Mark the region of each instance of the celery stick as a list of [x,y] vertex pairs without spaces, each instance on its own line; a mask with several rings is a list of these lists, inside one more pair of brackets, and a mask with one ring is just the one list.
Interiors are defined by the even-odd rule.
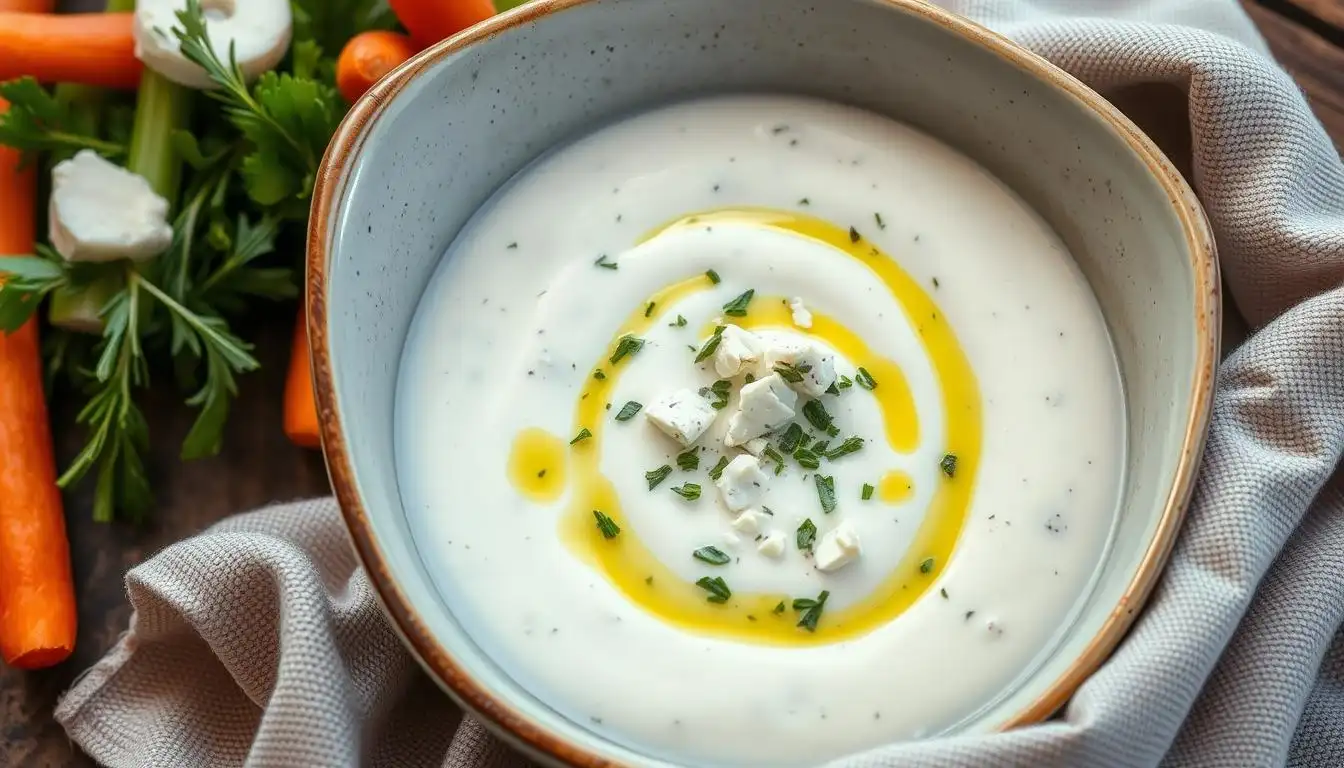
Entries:
[[[136,112],[127,165],[128,169],[144,177],[158,194],[167,199],[171,207],[175,205],[180,186],[182,163],[175,150],[171,137],[174,132],[189,127],[191,94],[189,90],[162,77],[150,69],[145,69],[138,92]],[[48,309],[48,318],[53,325],[74,331],[101,334],[103,329],[101,310],[107,299],[120,289],[120,279],[108,278],[77,290],[60,291],[53,293]],[[121,0],[109,0],[109,11],[116,10],[114,6],[127,4]]]

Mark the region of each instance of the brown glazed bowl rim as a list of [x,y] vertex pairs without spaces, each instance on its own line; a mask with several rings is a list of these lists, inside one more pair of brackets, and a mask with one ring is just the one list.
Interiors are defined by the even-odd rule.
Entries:
[[[322,444],[335,495],[357,554],[395,629],[426,670],[462,703],[525,751],[570,765],[589,767],[614,765],[611,760],[532,721],[478,681],[435,639],[392,575],[359,494],[337,404],[328,322],[328,269],[334,226],[350,171],[354,167],[372,125],[401,91],[433,65],[475,43],[548,15],[598,0],[536,0],[476,25],[420,53],[376,84],[350,111],[335,134],[322,161],[314,190],[307,244],[306,318]],[[1175,478],[1156,530],[1137,572],[1097,633],[1073,662],[1037,699],[1002,724],[1003,729],[1039,722],[1058,710],[1081,684],[1111,654],[1133,622],[1159,578],[1174,545],[1192,493],[1211,412],[1221,333],[1220,281],[1213,236],[1203,210],[1184,178],[1148,137],[1110,103],[1069,74],[1017,44],[966,19],[919,0],[877,0],[894,8],[937,24],[1069,96],[1106,123],[1144,163],[1165,192],[1185,235],[1195,285],[1196,349],[1192,403]]]

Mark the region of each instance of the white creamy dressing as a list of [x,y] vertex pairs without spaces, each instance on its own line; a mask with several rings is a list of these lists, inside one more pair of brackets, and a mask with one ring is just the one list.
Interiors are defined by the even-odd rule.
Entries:
[[[574,720],[645,751],[699,764],[805,764],[952,727],[1003,692],[1044,653],[1091,582],[1114,519],[1124,448],[1120,384],[1108,337],[1094,299],[1059,239],[1020,199],[979,166],[928,136],[890,120],[846,107],[794,97],[734,96],[684,103],[648,112],[595,132],[530,166],[476,215],[452,246],[424,295],[407,342],[396,405],[398,466],[402,495],[437,583],[469,633],[519,683]],[[522,498],[504,468],[519,430],[537,426],[568,442],[574,434],[575,402],[620,325],[655,291],[713,268],[723,282],[663,308],[616,384],[610,416],[628,399],[646,404],[677,388],[699,389],[719,377],[690,361],[723,304],[750,287],[759,296],[800,297],[808,310],[834,317],[904,371],[920,417],[919,447],[903,454],[886,444],[875,399],[857,387],[824,400],[841,433],[866,438],[864,450],[820,467],[836,480],[837,511],[823,515],[811,474],[795,465],[771,480],[765,503],[775,514],[765,530],[785,533],[790,546],[778,561],[760,555],[749,536],[734,544],[724,536],[730,520],[706,471],[721,455],[727,408],[706,437],[698,471],[676,470],[677,444],[642,418],[602,425],[600,466],[619,494],[627,530],[686,581],[719,574],[738,592],[829,593],[828,613],[861,599],[905,556],[941,476],[944,404],[915,323],[868,268],[816,241],[744,223],[679,228],[636,244],[671,219],[726,206],[799,211],[861,232],[923,286],[950,323],[979,381],[984,442],[973,500],[952,558],[923,596],[895,620],[853,640],[800,647],[762,645],[702,635],[666,622],[631,601],[562,542],[558,527],[567,499],[546,505]],[[840,571],[821,575],[794,545],[795,529],[807,517],[824,533],[846,520],[862,538],[862,557]],[[860,499],[861,487],[893,468],[910,474],[913,494],[899,505]],[[735,561],[712,569],[689,554],[707,543],[723,548]],[[643,473],[666,463],[675,468],[668,480],[650,492]],[[690,503],[668,490],[687,481],[702,484],[703,497]],[[855,364],[840,357],[836,369],[852,377]],[[604,254],[618,270],[593,265]]]

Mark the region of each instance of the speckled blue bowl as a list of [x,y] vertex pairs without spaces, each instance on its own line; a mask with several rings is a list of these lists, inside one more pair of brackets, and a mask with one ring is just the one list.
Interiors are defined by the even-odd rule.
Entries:
[[546,763],[581,765],[669,765],[569,722],[508,678],[466,634],[435,587],[413,537],[417,522],[401,504],[394,464],[393,401],[402,348],[418,299],[446,248],[470,216],[497,188],[539,154],[617,117],[665,102],[713,92],[794,92],[852,104],[913,124],[978,160],[1035,207],[1065,240],[1096,294],[1117,347],[1126,390],[1129,451],[1122,510],[1093,590],[1054,648],[1021,680],[961,727],[982,732],[1037,721],[1054,712],[1115,647],[1161,573],[1191,491],[1209,413],[1219,334],[1218,277],[1212,237],[1193,194],[1158,150],[1108,103],[1066,74],[1001,37],[917,0],[538,0],[481,24],[427,50],[375,86],[347,117],[325,159],[315,193],[309,237],[307,311],[323,440],[332,480],[356,548],[398,631],[432,677],[500,734]]

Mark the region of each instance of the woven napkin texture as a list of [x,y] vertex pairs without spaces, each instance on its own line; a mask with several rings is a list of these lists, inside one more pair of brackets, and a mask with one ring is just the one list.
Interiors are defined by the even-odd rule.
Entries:
[[[1056,721],[1007,733],[890,746],[837,762],[844,766],[1030,766],[1034,768],[1113,766],[1344,766],[1344,486],[1333,476],[1344,445],[1344,174],[1338,154],[1291,79],[1275,65],[1251,24],[1232,0],[1000,1],[950,3],[951,7],[1021,42],[1101,90],[1161,82],[1183,93],[1192,141],[1193,182],[1213,223],[1231,300],[1256,331],[1222,366],[1208,448],[1185,529],[1148,609],[1113,658],[1085,684]],[[332,500],[274,507],[238,517],[164,551],[129,574],[126,583],[135,612],[128,634],[66,696],[55,715],[73,741],[109,766],[353,766],[499,768],[528,765],[436,690],[404,651],[382,616],[368,581],[354,561]]]

